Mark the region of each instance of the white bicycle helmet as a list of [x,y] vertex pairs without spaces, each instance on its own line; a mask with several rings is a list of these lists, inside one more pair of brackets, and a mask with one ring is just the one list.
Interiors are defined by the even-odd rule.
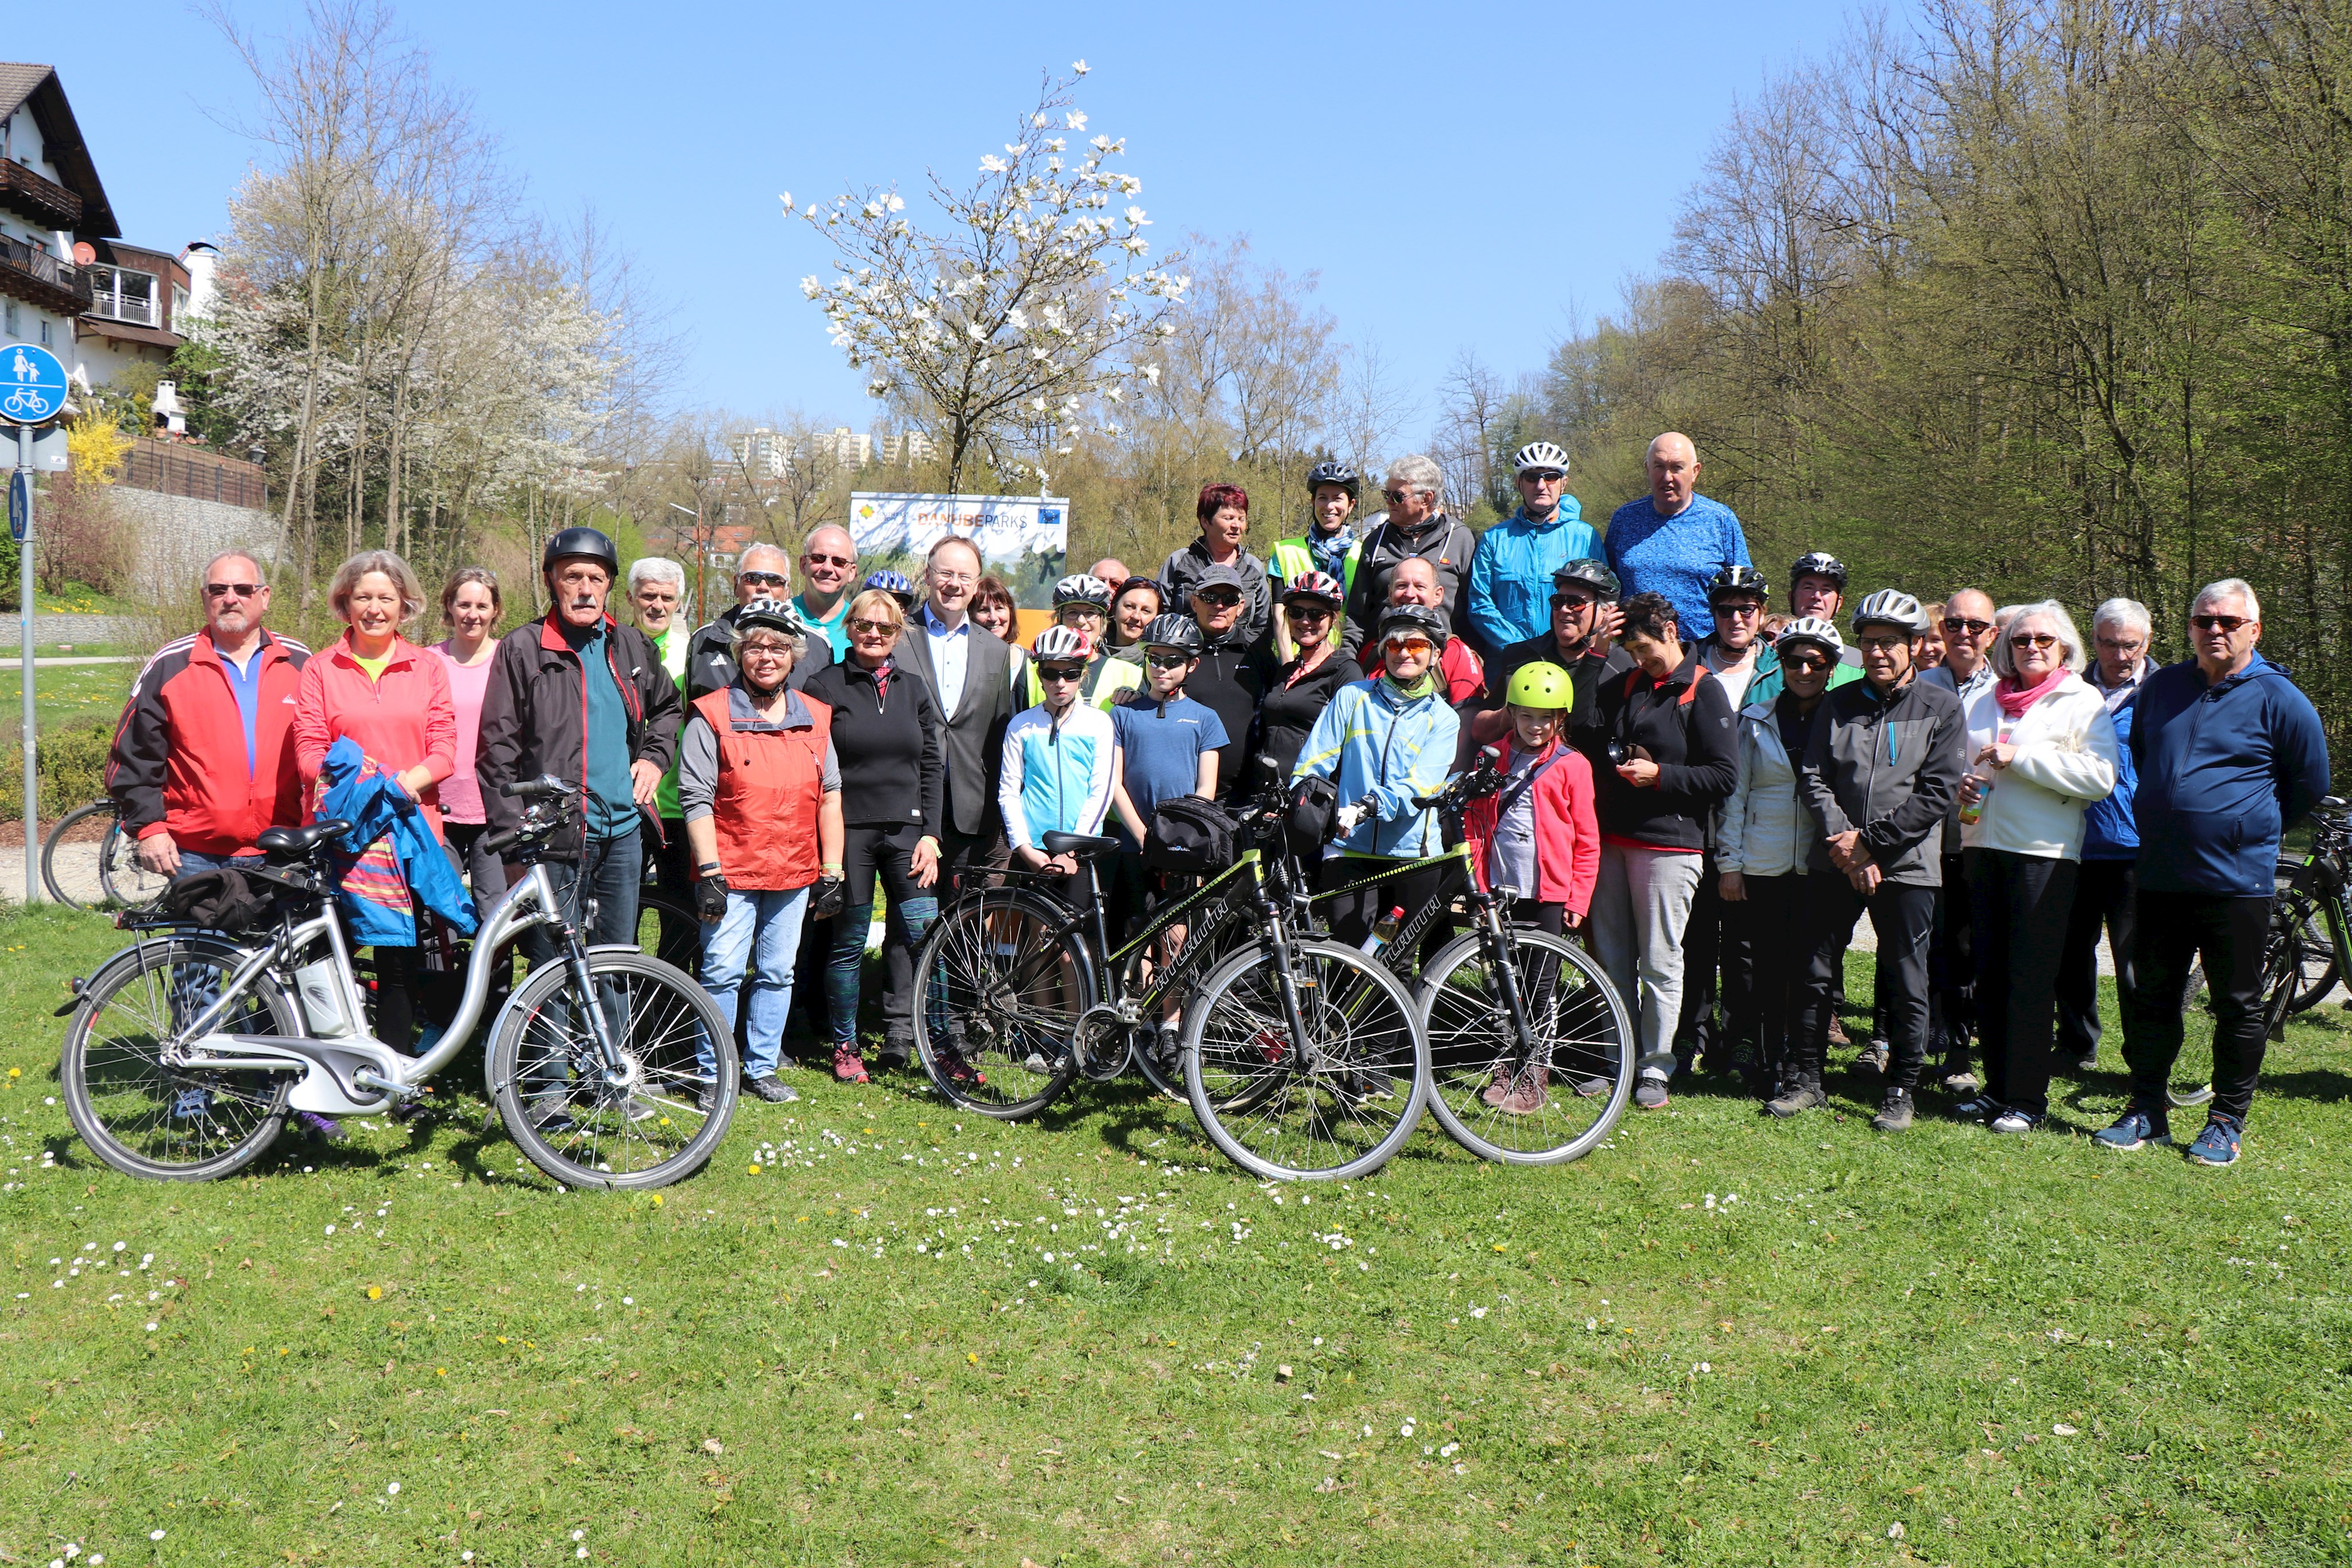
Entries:
[[1914,597],[1898,590],[1885,589],[1870,594],[1862,601],[1851,618],[1857,635],[1864,624],[1874,622],[1900,627],[1911,637],[1925,636],[1928,626],[1927,618],[1919,601]]
[[1834,661],[1843,656],[1843,643],[1833,623],[1822,618],[1808,616],[1796,619],[1780,632],[1773,645],[1776,651],[1785,649],[1796,642],[1810,643],[1826,651]]
[[1564,476],[1570,468],[1569,455],[1562,447],[1549,441],[1538,441],[1524,445],[1515,453],[1512,460],[1515,476],[1535,470],[1555,471]]
[[1114,597],[1111,586],[1102,579],[1087,573],[1066,576],[1056,582],[1052,594],[1053,608],[1057,612],[1067,604],[1093,605],[1108,613]]
[[1092,655],[1091,639],[1076,628],[1055,625],[1042,630],[1034,641],[1032,651],[1035,659],[1041,663],[1089,659]]

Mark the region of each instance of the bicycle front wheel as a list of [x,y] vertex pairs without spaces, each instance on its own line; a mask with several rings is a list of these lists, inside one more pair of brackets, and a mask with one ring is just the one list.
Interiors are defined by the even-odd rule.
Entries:
[[44,888],[52,901],[75,908],[95,908],[108,896],[101,879],[101,852],[106,846],[106,829],[115,821],[117,807],[110,799],[81,805],[54,824],[40,848],[40,868]]
[[[281,1130],[297,1071],[173,1067],[163,1060],[163,1043],[212,1004],[247,955],[227,942],[194,936],[144,941],[110,958],[88,984],[68,1026],[58,1074],[71,1123],[86,1145],[112,1168],[150,1180],[206,1181],[235,1172],[264,1153]],[[302,1032],[290,999],[274,979],[261,975],[218,1025],[220,1033],[294,1037]]]
[[[1487,1160],[1517,1165],[1551,1165],[1577,1159],[1609,1135],[1630,1098],[1636,1056],[1627,1009],[1596,962],[1570,940],[1535,930],[1506,926],[1500,954],[1486,951],[1485,932],[1474,930],[1446,945],[1425,967],[1418,999],[1431,1059],[1431,1109],[1441,1125],[1464,1147]],[[1522,1049],[1502,984],[1506,964],[1528,1027],[1527,1048]]]
[[607,947],[588,954],[595,1007],[599,1008],[621,1058],[617,1071],[606,1071],[588,1012],[572,988],[568,966],[561,961],[538,967],[502,1014],[488,1051],[489,1090],[505,1124],[527,1158],[568,1186],[644,1189],[667,1186],[694,1173],[706,1163],[727,1131],[740,1090],[740,1067],[731,1031],[709,994],[677,968],[642,954]]
[[1423,1108],[1428,1082],[1428,1048],[1412,997],[1389,971],[1354,949],[1334,942],[1312,941],[1294,944],[1292,966],[1304,1039],[1294,1039],[1282,993],[1282,971],[1272,946],[1257,946],[1239,951],[1211,972],[1187,1007],[1183,1063],[1189,1098],[1204,1131],[1222,1152],[1248,1172],[1268,1180],[1356,1179],[1378,1171],[1411,1136]]
[[2284,925],[2291,934],[2296,974],[2294,992],[2286,1006],[2289,1014],[2307,1011],[2334,989],[2337,979],[2334,946],[2321,901],[2307,892],[2290,890],[2278,895]]
[[1071,912],[1056,901],[1020,889],[987,889],[955,900],[942,912],[917,954],[916,1043],[924,1067],[940,1093],[963,1110],[1002,1120],[1021,1120],[1036,1113],[1064,1092],[1077,1073],[1076,1040],[1080,1019],[1097,1000],[1092,957],[1076,934],[1064,931]]

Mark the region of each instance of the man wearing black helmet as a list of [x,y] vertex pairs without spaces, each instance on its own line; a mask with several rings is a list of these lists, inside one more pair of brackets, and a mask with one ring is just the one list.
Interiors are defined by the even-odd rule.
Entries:
[[1552,663],[1570,672],[1574,702],[1566,718],[1568,737],[1591,761],[1605,745],[1605,737],[1598,737],[1593,695],[1597,683],[1611,675],[1621,677],[1634,665],[1611,641],[1622,618],[1617,607],[1619,581],[1606,563],[1595,557],[1571,560],[1552,575],[1550,629],[1541,635],[1512,644],[1499,652],[1487,670],[1488,708],[1469,718],[1471,744],[1475,747],[1498,742],[1512,726],[1503,697],[1518,668],[1529,663]]
[[[1797,619],[1812,618],[1834,623],[1842,610],[1843,594],[1849,577],[1845,565],[1826,551],[1812,551],[1800,557],[1791,567],[1788,614]],[[1782,689],[1777,658],[1768,651],[1760,656],[1747,699],[1748,703],[1775,701]],[[1844,647],[1829,683],[1832,690],[1863,677],[1859,651],[1850,643]]]
[[[520,626],[501,640],[488,680],[477,759],[486,814],[493,833],[517,827],[522,806],[503,792],[508,784],[550,773],[580,788],[578,817],[546,842],[544,853],[568,918],[582,924],[584,897],[597,903],[590,943],[635,943],[641,861],[640,813],[655,807],[658,785],[673,757],[683,713],[679,694],[653,643],[639,629],[616,623],[605,608],[619,566],[613,542],[594,528],[562,529],[547,544],[541,570],[553,605],[544,619]],[[534,965],[551,960],[554,951],[543,927],[521,938]]]

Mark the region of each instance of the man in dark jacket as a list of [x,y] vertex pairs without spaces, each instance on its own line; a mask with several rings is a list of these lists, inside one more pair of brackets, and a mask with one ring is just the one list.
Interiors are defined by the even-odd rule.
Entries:
[[1349,585],[1342,649],[1356,658],[1391,601],[1391,579],[1399,561],[1408,558],[1424,559],[1436,570],[1448,622],[1456,637],[1465,636],[1469,629],[1465,580],[1475,552],[1476,535],[1442,510],[1443,471],[1432,458],[1417,455],[1397,460],[1389,469],[1383,496],[1390,508],[1382,519],[1366,531],[1359,564]]
[[2280,668],[2254,651],[2262,630],[2259,601],[2249,584],[2232,578],[2205,587],[2193,603],[2190,617],[2192,659],[2158,670],[2138,690],[2129,743],[2137,780],[2134,804],[2138,846],[2133,989],[2124,997],[2125,1056],[2135,1083],[2127,1110],[2097,1140],[2126,1151],[2168,1139],[2167,1084],[2181,1044],[2187,979],[2191,959],[2200,955],[2213,1007],[2213,1094],[2205,1128],[2188,1151],[2190,1161],[2212,1166],[2235,1163],[2264,1051],[2262,980],[2280,838],[2328,793],[2330,772],[2324,733],[2314,706]]
[[1487,668],[1486,709],[1470,716],[1466,724],[1473,747],[1499,742],[1510,730],[1511,722],[1504,698],[1514,674],[1527,664],[1545,661],[1570,673],[1573,702],[1567,717],[1570,740],[1597,767],[1606,765],[1605,737],[1599,729],[1595,695],[1599,683],[1633,668],[1632,661],[1610,641],[1618,622],[1619,580],[1603,560],[1589,558],[1570,561],[1553,575],[1550,629],[1543,635],[1510,644],[1499,652]]
[[[695,631],[687,649],[684,701],[690,702],[732,684],[738,673],[732,653],[736,618],[742,605],[759,598],[787,599],[791,589],[791,558],[779,546],[755,543],[740,553],[735,583],[737,604]],[[810,676],[835,661],[833,646],[824,630],[809,640],[804,656],[794,660],[786,682],[790,690],[802,691]]]
[[979,550],[969,539],[950,535],[932,546],[926,570],[927,598],[908,618],[896,654],[925,681],[945,726],[946,794],[940,846],[941,897],[971,871],[1005,865],[1009,855],[996,800],[1005,728],[1020,706],[1013,686],[1011,646],[972,620],[968,611],[983,567]]
[[[635,944],[643,854],[639,828],[674,755],[683,711],[677,689],[644,632],[616,623],[605,608],[619,563],[612,541],[595,529],[562,530],[548,544],[541,567],[553,606],[544,619],[520,626],[500,640],[485,692],[477,766],[488,822],[494,833],[518,825],[523,804],[505,794],[505,785],[550,774],[579,788],[577,819],[548,841],[543,853],[569,919],[583,925],[584,901],[594,899],[597,917],[584,934],[591,944]],[[525,934],[521,943],[534,965],[553,960],[553,944],[542,926]]]
[[1791,1083],[1767,1107],[1776,1116],[1791,1116],[1826,1103],[1821,1082],[1832,981],[1858,912],[1868,909],[1877,936],[1877,964],[1885,977],[1893,1058],[1874,1125],[1883,1131],[1907,1130],[1913,1117],[1913,1095],[1926,1055],[1928,1009],[1927,951],[1942,865],[1940,835],[1965,768],[1965,724],[1958,699],[1945,686],[1918,680],[1916,664],[1927,617],[1915,597],[1885,590],[1863,600],[1852,623],[1864,657],[1864,678],[1828,693],[1813,725],[1799,775],[1799,793],[1822,835],[1809,855],[1805,945],[1811,955],[1791,1046]]
[[1246,586],[1242,575],[1230,565],[1219,564],[1207,568],[1195,578],[1187,605],[1203,637],[1200,660],[1185,682],[1185,695],[1216,712],[1230,742],[1219,751],[1216,800],[1248,799],[1256,782],[1244,777],[1256,711],[1279,665],[1269,642],[1254,642],[1245,635]]

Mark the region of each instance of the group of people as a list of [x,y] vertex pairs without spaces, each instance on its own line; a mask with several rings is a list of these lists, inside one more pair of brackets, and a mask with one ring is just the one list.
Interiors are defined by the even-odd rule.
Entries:
[[[1022,646],[1013,597],[966,538],[940,539],[915,579],[861,568],[846,529],[817,528],[798,553],[755,544],[738,559],[733,606],[689,632],[683,568],[656,557],[622,567],[611,540],[589,528],[557,534],[541,560],[549,612],[500,635],[501,586],[478,566],[452,573],[439,600],[446,638],[427,649],[403,636],[427,607],[413,570],[381,549],[344,562],[329,596],[348,630],[319,655],[268,631],[268,583],[249,556],[224,554],[205,573],[205,629],[163,650],[142,674],[117,737],[110,783],[152,871],[235,866],[264,828],[316,809],[326,753],[346,737],[413,807],[486,908],[509,873],[481,844],[520,814],[503,786],[546,772],[578,784],[583,810],[544,852],[592,942],[634,941],[642,883],[698,916],[661,934],[740,1027],[751,1092],[789,1101],[784,1040],[797,987],[838,1079],[870,1074],[858,1011],[877,883],[887,899],[877,1065],[903,1068],[913,1052],[914,953],[950,890],[1007,870],[1075,875],[1047,835],[1115,833],[1099,881],[1115,921],[1141,919],[1168,887],[1142,855],[1160,808],[1181,796],[1228,802],[1266,779],[1328,779],[1339,810],[1317,883],[1338,939],[1364,943],[1382,918],[1435,895],[1441,869],[1368,878],[1444,852],[1440,822],[1415,804],[1489,747],[1504,783],[1464,824],[1475,874],[1526,923],[1583,934],[1635,1017],[1636,1105],[1663,1108],[1678,1072],[1741,1070],[1776,1117],[1821,1107],[1828,1047],[1843,1042],[1843,957],[1865,913],[1877,936],[1874,1027],[1856,1063],[1880,1076],[1880,1129],[1907,1128],[1924,1076],[1936,1071],[1959,1115],[2018,1134],[2047,1115],[2053,1052],[2087,1069],[2099,1046],[2096,946],[2107,936],[2122,1003],[2130,1107],[2099,1139],[2126,1149],[2163,1139],[2189,968],[2201,956],[2216,1014],[2214,1098],[2192,1158],[2234,1160],[2263,1055],[2259,975],[2279,837],[2326,793],[2326,749],[2313,706],[2259,651],[2260,603],[2242,580],[2210,584],[2190,609],[2191,659],[2158,670],[2147,610],[2119,598],[2095,610],[2090,647],[2054,600],[2000,608],[1972,588],[1933,603],[1885,588],[1846,611],[1847,570],[1823,551],[1795,560],[1780,610],[1731,510],[1700,493],[1696,449],[1671,432],[1649,446],[1650,489],[1594,533],[1566,492],[1568,454],[1539,441],[1514,455],[1519,508],[1481,533],[1445,514],[1439,466],[1420,455],[1390,465],[1378,513],[1358,524],[1360,476],[1337,461],[1309,470],[1307,528],[1254,555],[1245,491],[1215,483],[1198,497],[1199,537],[1147,576],[1108,559],[1054,585],[1051,623]],[[412,1030],[409,954],[378,946],[378,1035],[404,1048]],[[1537,1069],[1486,1092],[1506,1113],[1607,1083],[1552,1084]]]

